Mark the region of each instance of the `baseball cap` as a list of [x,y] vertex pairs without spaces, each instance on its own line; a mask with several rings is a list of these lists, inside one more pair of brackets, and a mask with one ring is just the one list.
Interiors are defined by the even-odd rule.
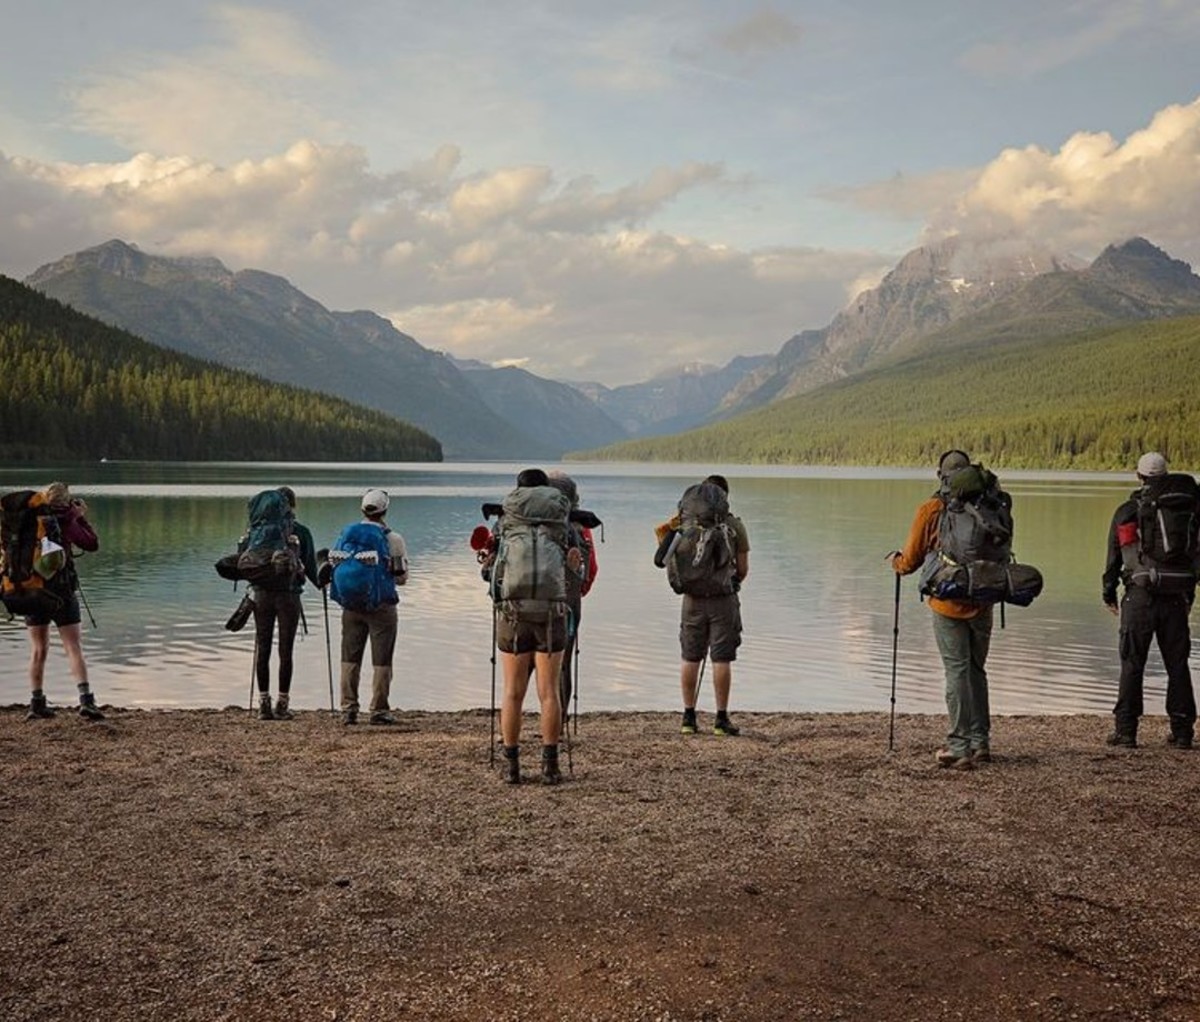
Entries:
[[1159,452],[1147,452],[1140,457],[1137,466],[1137,475],[1144,478],[1148,478],[1166,474],[1167,470],[1167,463],[1165,457]]
[[370,514],[381,514],[387,511],[390,501],[388,494],[383,489],[370,489],[363,495],[361,506],[364,512]]

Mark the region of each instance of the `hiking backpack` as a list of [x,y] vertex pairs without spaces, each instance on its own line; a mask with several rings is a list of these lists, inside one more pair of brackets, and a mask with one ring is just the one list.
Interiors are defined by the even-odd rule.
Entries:
[[0,599],[12,615],[52,614],[62,607],[72,590],[66,549],[63,544],[59,522],[41,491],[23,490],[4,494],[0,501]]
[[331,589],[331,597],[344,609],[362,612],[374,611],[385,605],[398,603],[398,599],[390,566],[390,552],[386,531],[378,525],[366,522],[359,522],[347,526],[341,533],[329,553],[329,562],[333,567]]
[[920,593],[934,597],[983,604],[1006,602],[1027,607],[1041,591],[1043,582],[1040,572],[1033,566],[1015,563],[1012,552],[1013,524],[1011,496],[1000,487],[996,476],[981,465],[969,465],[951,474],[937,493],[943,504],[939,515],[937,547],[928,554],[920,578]]
[[1193,591],[1197,581],[1197,563],[1200,553],[1197,532],[1200,527],[1200,487],[1192,476],[1181,473],[1169,473],[1148,479],[1143,487],[1134,494],[1136,509],[1133,521],[1118,524],[1117,531],[1127,583],[1163,593],[1181,593]]
[[678,504],[679,523],[664,558],[669,583],[676,593],[706,598],[735,592],[736,562],[727,494],[719,486],[706,482],[692,485],[685,490]]
[[254,495],[248,502],[248,531],[239,546],[236,562],[236,577],[267,589],[283,589],[289,587],[302,570],[298,549],[298,541],[294,534],[294,513],[286,496],[277,489],[268,489]]
[[497,554],[491,577],[491,591],[494,600],[502,604],[506,615],[518,620],[544,621],[554,614],[562,612],[568,598],[566,554],[568,543],[569,499],[552,485],[516,488],[504,499],[498,526]]

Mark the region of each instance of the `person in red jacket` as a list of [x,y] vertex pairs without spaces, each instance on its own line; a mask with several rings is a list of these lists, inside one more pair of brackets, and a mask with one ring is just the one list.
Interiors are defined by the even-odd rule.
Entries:
[[[977,764],[990,762],[990,715],[986,663],[992,630],[992,606],[930,597],[927,601],[932,613],[933,631],[945,671],[945,696],[949,719],[949,728],[945,746],[936,752],[936,761],[941,766],[959,770],[970,770]],[[904,549],[893,556],[892,567],[898,574],[907,575],[921,568],[928,553],[938,548],[939,521],[944,504],[941,489],[917,508]],[[971,465],[968,455],[961,450],[948,450],[939,459],[937,472],[942,489],[953,472]]]
[[28,720],[55,716],[48,705],[43,687],[44,672],[49,646],[49,628],[52,623],[56,626],[72,673],[77,683],[80,716],[95,721],[104,719],[89,685],[87,668],[82,649],[81,605],[78,595],[78,578],[74,563],[73,548],[94,553],[99,547],[98,537],[86,518],[87,506],[82,499],[72,497],[66,484],[54,481],[43,491],[48,505],[57,519],[66,556],[66,566],[53,578],[63,602],[53,613],[26,616],[25,621],[31,645],[30,669],[31,700]]

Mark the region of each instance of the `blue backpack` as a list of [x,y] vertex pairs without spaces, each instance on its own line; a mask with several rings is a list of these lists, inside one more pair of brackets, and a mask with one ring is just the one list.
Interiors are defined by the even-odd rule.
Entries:
[[384,605],[398,603],[390,564],[390,552],[385,530],[374,524],[360,522],[347,526],[339,536],[329,554],[329,560],[333,568],[331,590],[332,599],[345,609],[363,612],[373,611]]

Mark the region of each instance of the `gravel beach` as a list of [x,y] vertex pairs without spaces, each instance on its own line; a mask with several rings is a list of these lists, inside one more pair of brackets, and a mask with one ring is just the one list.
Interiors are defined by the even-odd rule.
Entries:
[[1200,1020],[1200,896],[1200,754],[1167,747],[1165,718],[1144,719],[1139,750],[1105,748],[1110,717],[1001,717],[993,721],[994,762],[965,773],[936,767],[944,718],[899,715],[890,754],[886,714],[739,714],[742,737],[680,736],[674,713],[585,713],[570,746],[573,771],[559,788],[537,785],[536,720],[525,722],[526,785],[507,787],[489,765],[488,713],[399,713],[396,727],[341,727],[326,713],[300,712],[294,721],[260,722],[243,710],[107,711],[107,721],[91,725],[65,709],[53,720],[25,722],[23,707],[0,710],[0,890],[0,1017],[11,1022],[82,1020],[868,1020]]

